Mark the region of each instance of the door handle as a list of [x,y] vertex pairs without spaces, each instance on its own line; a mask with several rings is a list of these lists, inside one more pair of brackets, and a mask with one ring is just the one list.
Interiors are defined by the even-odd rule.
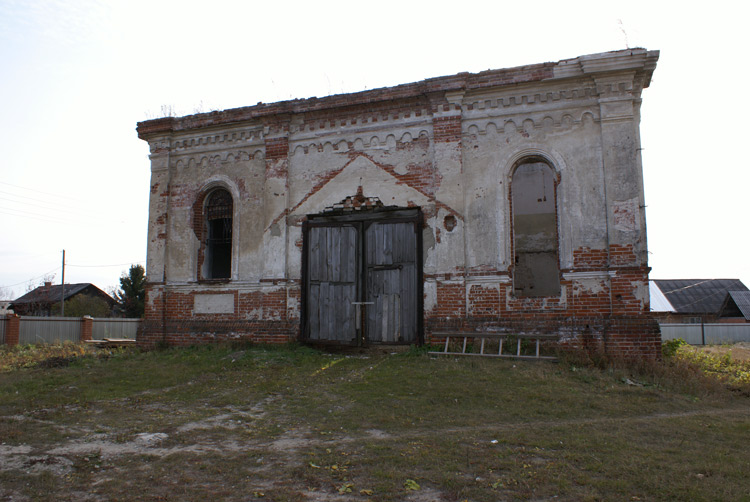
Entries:
[[402,264],[397,264],[399,265],[379,265],[369,266],[368,268],[373,271],[394,270],[400,270],[404,269]]

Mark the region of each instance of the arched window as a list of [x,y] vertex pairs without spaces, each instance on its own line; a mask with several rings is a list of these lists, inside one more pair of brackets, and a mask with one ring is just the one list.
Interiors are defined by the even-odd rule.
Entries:
[[206,243],[206,260],[204,277],[208,279],[227,279],[231,277],[232,248],[232,225],[233,201],[230,193],[224,189],[216,189],[208,195],[205,207]]
[[561,291],[558,246],[556,202],[556,175],[550,165],[541,157],[530,157],[519,161],[512,176],[511,185],[513,220],[514,272],[513,277],[514,295],[520,297],[559,296]]

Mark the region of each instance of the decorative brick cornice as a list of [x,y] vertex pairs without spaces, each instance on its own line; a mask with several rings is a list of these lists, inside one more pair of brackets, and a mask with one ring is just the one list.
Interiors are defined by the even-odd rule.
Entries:
[[203,131],[202,134],[180,135],[176,137],[173,142],[173,148],[175,152],[179,152],[183,150],[198,150],[205,151],[211,149],[226,149],[227,147],[255,145],[263,145],[263,139],[262,128],[259,126],[252,128],[245,128],[232,131],[219,131],[212,133],[208,131]]
[[[320,98],[299,99],[269,104],[259,103],[254,106],[238,108],[180,117],[169,117],[140,122],[136,128],[141,139],[148,140],[155,136],[185,131],[259,120],[281,115],[294,115],[357,106],[374,106],[399,100],[412,99],[441,93],[445,96],[460,96],[461,91],[475,91],[480,89],[535,82],[583,77],[620,71],[635,71],[643,87],[647,87],[659,55],[658,51],[648,51],[644,49],[630,49],[586,56],[554,63],[543,63],[507,69],[491,70],[473,74],[467,72],[454,75],[428,79],[418,82],[354,93],[337,95]],[[446,107],[458,106],[446,99]]]

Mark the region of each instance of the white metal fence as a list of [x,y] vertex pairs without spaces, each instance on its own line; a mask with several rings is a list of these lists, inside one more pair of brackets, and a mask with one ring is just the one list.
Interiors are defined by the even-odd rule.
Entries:
[[140,319],[101,318],[93,318],[92,339],[98,340],[108,338],[120,338],[135,339],[140,322]]
[[79,318],[52,317],[39,317],[21,316],[19,328],[19,344],[60,343],[60,342],[69,341],[76,343],[80,341],[81,321]]
[[707,324],[660,324],[662,340],[668,340],[680,338],[693,345],[702,345],[744,342],[750,342],[750,323],[746,324],[733,324],[729,323]]

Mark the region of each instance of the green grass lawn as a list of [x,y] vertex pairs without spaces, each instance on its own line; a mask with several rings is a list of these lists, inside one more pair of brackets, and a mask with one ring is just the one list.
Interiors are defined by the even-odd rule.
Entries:
[[432,358],[417,350],[401,354],[326,354],[302,347],[211,346],[144,352],[136,350],[93,353],[68,347],[63,358],[44,353],[42,366],[31,357],[20,363],[17,351],[0,351],[0,432],[0,500],[379,500],[444,501],[715,500],[750,500],[750,399],[744,389],[730,389],[683,366],[650,366],[635,372],[624,369],[595,369],[574,364],[470,358]]

